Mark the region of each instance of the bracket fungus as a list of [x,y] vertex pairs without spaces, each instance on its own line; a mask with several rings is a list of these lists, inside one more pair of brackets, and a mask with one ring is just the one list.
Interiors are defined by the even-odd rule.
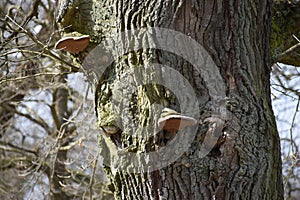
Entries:
[[58,49],[63,49],[71,53],[78,53],[84,50],[89,44],[90,40],[90,36],[88,35],[82,35],[84,36],[74,37],[65,37],[61,39],[55,44],[55,48]]
[[112,135],[117,133],[120,129],[117,127],[113,125],[109,126],[104,126],[106,127],[101,126],[101,127],[105,134]]
[[168,131],[168,132],[172,133],[176,133],[176,132],[181,130],[188,126],[193,126],[199,123],[198,122],[195,118],[194,120],[194,118],[182,115],[179,113],[173,110],[168,108],[164,108],[162,112],[161,116],[158,120],[158,127],[162,130]]

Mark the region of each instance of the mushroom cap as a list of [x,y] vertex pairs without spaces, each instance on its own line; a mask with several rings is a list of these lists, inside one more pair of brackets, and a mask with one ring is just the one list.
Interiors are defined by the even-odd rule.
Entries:
[[61,39],[55,44],[55,48],[58,49],[64,49],[69,52],[72,53],[78,53],[84,50],[89,44],[90,40],[90,36],[88,35],[82,35],[84,36],[76,37],[65,37]]
[[198,123],[197,120],[191,117],[176,114],[174,115],[169,115],[158,119],[158,127],[163,130],[165,130],[169,132],[174,133],[178,131],[183,129],[188,126],[193,126],[197,124]]
[[101,128],[105,131],[105,133],[112,135],[117,133],[120,129],[117,127],[112,125],[110,126],[106,126]]
[[162,110],[161,117],[164,117],[170,115],[179,115],[181,114],[176,111],[169,108],[165,108]]

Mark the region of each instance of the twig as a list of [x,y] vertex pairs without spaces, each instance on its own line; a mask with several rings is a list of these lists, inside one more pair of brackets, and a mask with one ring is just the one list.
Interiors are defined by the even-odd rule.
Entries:
[[300,42],[295,45],[291,47],[282,53],[277,56],[276,56],[274,60],[278,61],[279,60],[284,57],[288,54],[289,54],[297,50],[300,46]]
[[[13,32],[12,34],[8,36],[6,40],[10,40],[16,36],[19,32],[20,31],[24,28],[21,27],[25,27],[28,23],[34,16],[37,17],[38,15],[38,7],[41,2],[41,0],[36,0],[33,4],[32,10],[29,13],[21,25],[22,26],[16,25],[20,28],[18,30]],[[12,20],[7,14],[6,16],[7,18],[11,20]]]
[[47,45],[44,45],[41,41],[40,42],[36,36],[25,29],[16,22],[11,18],[7,15],[6,16],[10,21],[23,30],[26,35],[39,46],[43,49],[44,53],[45,52],[51,57],[55,60],[60,62],[70,67],[70,68],[69,68],[62,66],[65,69],[69,70],[71,69],[72,72],[76,72],[80,69],[79,68],[61,59],[53,53],[52,52],[52,51],[48,49]]
[[62,74],[60,73],[39,73],[37,74],[24,76],[24,77],[11,78],[0,81],[0,85],[1,84],[8,82],[15,81],[20,81],[28,78],[32,78],[42,76],[48,75],[48,76],[52,75],[50,76],[57,76]]
[[286,55],[291,53],[297,50],[300,46],[300,41],[294,34],[293,37],[296,41],[297,40],[298,43],[288,49],[282,53],[281,53],[274,58],[275,61],[277,61],[286,56]]
[[[300,98],[300,96],[298,96],[298,99],[296,107],[292,120],[290,130],[290,138],[292,142],[293,140],[293,130],[295,122],[296,117],[299,110]],[[292,151],[292,152],[296,154],[297,153],[299,152],[294,152],[294,148],[292,143],[291,141]]]
[[[52,134],[52,133],[49,126],[48,125],[43,119],[36,115],[36,116],[38,119],[33,118],[31,115],[20,112],[16,110],[13,110],[15,114],[19,114],[17,115],[22,116],[39,125],[43,128],[44,128],[46,132],[50,135]],[[10,110],[12,109],[8,106],[4,105],[6,107],[4,108]],[[25,107],[29,112],[29,108],[28,108],[24,105],[21,106]]]
[[38,156],[38,153],[36,151],[32,150],[19,147],[10,143],[5,143],[7,142],[0,141],[0,149],[2,149],[6,151],[8,151],[24,154],[25,152],[33,154],[36,156]]
[[92,168],[93,166],[92,172],[92,176],[91,176],[89,188],[90,192],[89,197],[90,195],[90,200],[93,200],[93,187],[95,180],[95,174],[98,161],[98,159],[100,152],[100,148],[98,145],[98,148],[95,160],[93,162]]

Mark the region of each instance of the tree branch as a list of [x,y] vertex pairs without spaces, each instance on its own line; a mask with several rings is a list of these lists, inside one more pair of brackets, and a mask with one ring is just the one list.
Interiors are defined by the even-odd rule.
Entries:
[[10,143],[5,143],[7,142],[0,141],[0,149],[1,149],[5,151],[13,152],[22,154],[26,153],[30,153],[36,155],[34,156],[38,156],[38,153],[36,151],[20,147]]
[[[6,16],[9,20],[17,26],[33,41],[40,47],[42,48],[44,52],[46,52],[49,56],[55,60],[60,62],[64,64],[62,67],[66,69],[71,71],[72,72],[78,72],[79,68],[63,60],[57,56],[50,50],[49,50],[47,45],[43,44],[42,42],[37,39],[35,35],[31,33],[21,26],[11,18],[8,16]],[[68,66],[69,66],[69,68],[65,67],[64,65]]]
[[298,40],[297,42],[293,36],[300,36],[300,0],[289,1],[291,0],[274,0],[273,10],[272,31],[271,44],[272,64],[279,62],[290,65],[300,66],[300,49],[299,47],[300,45]]

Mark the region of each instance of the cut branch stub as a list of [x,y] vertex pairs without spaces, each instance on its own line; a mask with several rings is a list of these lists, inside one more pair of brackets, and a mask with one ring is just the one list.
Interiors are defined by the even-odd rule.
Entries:
[[76,37],[66,37],[61,39],[55,44],[55,48],[58,49],[63,49],[71,53],[78,53],[84,50],[89,44],[90,40],[90,36],[88,35],[82,35],[84,36]]
[[179,113],[175,113],[173,114],[167,115],[162,117],[158,119],[158,127],[163,130],[167,131],[171,133],[176,133],[176,132],[181,130],[188,126],[193,126],[197,124],[198,123],[197,120],[191,117],[180,115]]

